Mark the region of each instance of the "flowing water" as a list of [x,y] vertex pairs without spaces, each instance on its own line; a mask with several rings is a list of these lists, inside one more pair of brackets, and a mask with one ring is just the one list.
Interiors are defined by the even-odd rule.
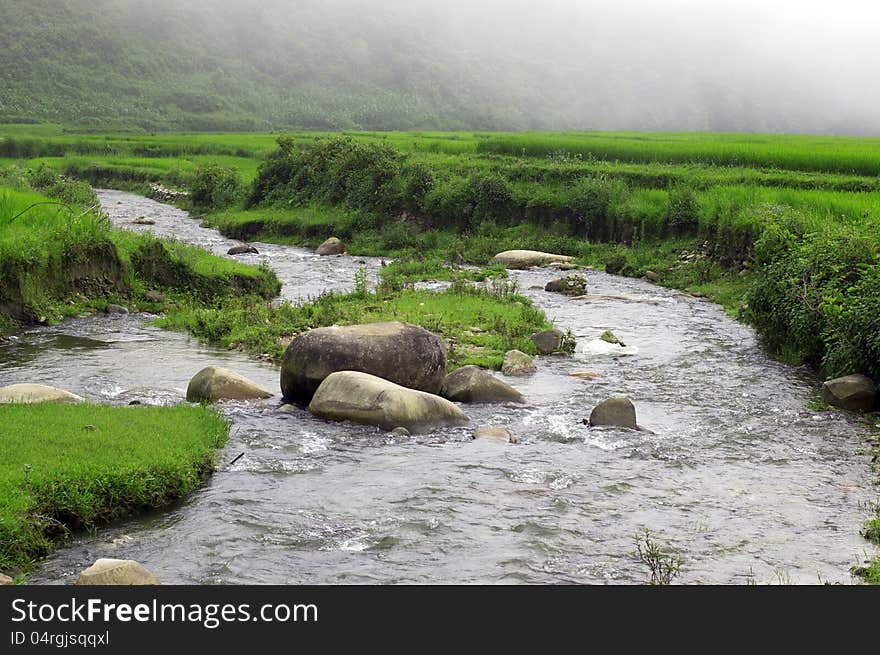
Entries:
[[[136,558],[166,583],[198,584],[417,583],[642,583],[648,570],[632,556],[634,533],[647,526],[661,543],[677,547],[686,565],[677,581],[696,583],[850,582],[849,566],[876,552],[857,532],[875,498],[866,457],[858,455],[871,435],[857,418],[838,412],[814,412],[805,407],[817,390],[809,372],[770,361],[759,349],[753,331],[729,319],[718,306],[639,281],[589,272],[591,300],[574,300],[542,291],[553,270],[516,272],[519,285],[560,328],[573,330],[580,344],[575,358],[545,357],[533,377],[508,380],[530,400],[526,406],[465,406],[473,425],[508,425],[519,438],[518,445],[471,441],[469,428],[446,429],[414,437],[395,437],[368,427],[322,422],[302,410],[279,412],[280,396],[268,402],[223,404],[234,425],[219,470],[200,490],[174,507],[80,535],[48,558],[30,580],[35,583],[68,583],[98,557]],[[0,348],[0,385],[24,381],[52,383],[96,401],[125,404],[134,399],[155,403],[180,402],[190,376],[208,364],[226,365],[270,388],[278,389],[278,370],[240,354],[207,347],[182,334],[150,328],[148,315],[86,317],[28,331]],[[303,249],[255,243],[261,253],[240,258],[255,263],[266,261],[284,282],[284,297],[300,300],[326,289],[350,288],[358,267],[378,268],[378,259],[316,256]],[[233,243],[174,208],[126,193],[100,191],[103,206],[117,225],[173,236],[223,254]],[[597,402],[615,394],[633,398],[643,431],[588,427],[581,422]],[[629,346],[627,355],[601,352],[592,340],[609,328]],[[139,215],[155,219],[154,227],[130,226]],[[586,380],[570,374],[589,370],[601,376]]]

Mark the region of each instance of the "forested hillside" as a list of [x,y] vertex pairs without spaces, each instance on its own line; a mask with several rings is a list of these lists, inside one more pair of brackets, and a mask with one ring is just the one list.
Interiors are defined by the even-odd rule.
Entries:
[[[0,0],[0,121],[40,120],[88,128],[149,130],[391,129],[482,130],[554,129],[744,131],[869,135],[880,134],[874,87],[867,83],[879,63],[876,55],[838,66],[839,53],[822,41],[834,30],[813,14],[775,15],[773,8],[746,1],[724,22],[697,10],[677,11],[675,3],[596,2],[500,0],[430,2],[426,0],[115,0]],[[854,49],[872,37],[868,25],[847,24],[845,37]],[[789,33],[811,36],[794,43],[786,40]]]

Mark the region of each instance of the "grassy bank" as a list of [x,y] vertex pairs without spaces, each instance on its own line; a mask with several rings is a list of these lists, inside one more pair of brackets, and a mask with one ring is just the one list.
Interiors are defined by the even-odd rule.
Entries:
[[[159,292],[178,302],[210,301],[224,295],[255,294],[268,298],[277,294],[280,284],[271,271],[241,264],[181,243],[114,229],[100,211],[94,193],[43,169],[38,169],[40,178],[52,183],[37,185],[37,175],[6,176],[6,186],[0,186],[0,313],[4,318],[2,328],[8,332],[18,324],[49,322],[90,310],[100,310],[110,302],[155,309],[157,304],[146,295],[148,291]],[[29,190],[36,185],[42,193]]]
[[29,569],[36,558],[49,553],[57,541],[76,529],[88,528],[136,512],[162,507],[192,492],[212,470],[216,449],[225,443],[229,425],[216,413],[204,407],[110,407],[84,404],[74,405],[0,405],[0,449],[4,453],[0,463],[0,570],[10,573]]

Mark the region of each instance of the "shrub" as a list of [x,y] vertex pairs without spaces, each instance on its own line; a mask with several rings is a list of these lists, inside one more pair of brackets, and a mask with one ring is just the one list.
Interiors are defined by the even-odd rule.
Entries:
[[213,164],[201,166],[194,173],[190,182],[190,196],[194,208],[205,210],[215,210],[228,207],[237,201],[241,194],[241,184],[239,174],[237,170]]

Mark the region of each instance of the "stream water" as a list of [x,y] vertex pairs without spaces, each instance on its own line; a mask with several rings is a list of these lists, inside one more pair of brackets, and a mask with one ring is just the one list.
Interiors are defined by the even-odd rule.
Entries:
[[[632,556],[634,533],[647,526],[661,543],[678,548],[685,566],[677,581],[692,583],[850,583],[849,567],[877,551],[857,534],[876,493],[864,455],[870,434],[862,422],[841,412],[813,412],[805,406],[817,390],[810,373],[774,362],[761,353],[752,330],[729,319],[719,307],[645,282],[589,272],[590,293],[618,297],[578,301],[541,290],[556,271],[541,269],[515,273],[521,287],[561,329],[571,329],[580,341],[576,358],[542,357],[535,376],[508,380],[530,400],[526,406],[465,406],[473,426],[506,424],[520,438],[517,445],[472,441],[468,426],[412,437],[393,437],[372,428],[318,421],[305,411],[279,412],[280,395],[268,402],[223,404],[234,425],[219,470],[202,488],[177,506],[79,535],[48,558],[30,578],[33,583],[69,583],[99,556],[138,559],[165,583],[197,584],[448,583],[643,583],[648,570]],[[208,364],[227,366],[277,391],[279,370],[238,353],[209,348],[184,335],[151,327],[148,314],[80,318],[28,331],[0,347],[0,385],[26,381],[54,384],[96,401],[125,404],[134,399],[152,403],[181,402],[189,377]],[[252,263],[267,261],[284,283],[283,297],[301,300],[325,290],[350,287],[359,266],[377,271],[378,259],[318,256],[304,249],[257,243],[259,254],[239,258]],[[175,208],[119,191],[99,191],[104,208],[118,226],[172,236],[222,254],[234,243]],[[581,422],[597,402],[613,394],[632,397],[644,432],[588,427]],[[591,354],[590,341],[609,328],[637,352],[627,355]],[[140,215],[156,221],[152,227],[130,225]],[[591,380],[570,375],[585,369],[601,375]]]

